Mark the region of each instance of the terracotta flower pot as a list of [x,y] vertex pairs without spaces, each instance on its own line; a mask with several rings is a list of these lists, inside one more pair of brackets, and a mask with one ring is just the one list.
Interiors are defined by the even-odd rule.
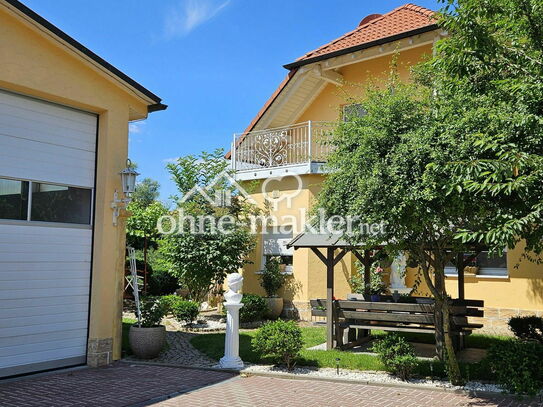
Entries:
[[265,297],[268,306],[268,310],[267,317],[271,319],[276,319],[281,315],[283,308],[283,306],[284,302],[282,297]]
[[129,344],[135,356],[141,359],[151,359],[157,357],[163,348],[166,342],[166,331],[164,326],[146,327],[138,327],[134,325],[130,327],[129,336]]
[[477,275],[479,271],[479,267],[475,266],[468,266],[464,268],[464,273],[468,275]]

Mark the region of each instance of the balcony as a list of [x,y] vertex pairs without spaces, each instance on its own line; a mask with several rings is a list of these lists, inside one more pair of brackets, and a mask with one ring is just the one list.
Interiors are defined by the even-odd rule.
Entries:
[[237,180],[243,180],[258,179],[296,174],[297,175],[317,173],[324,173],[323,166],[332,147],[328,142],[336,125],[334,122],[309,121],[303,123],[270,129],[260,130],[234,135],[234,140],[232,144],[232,165]]

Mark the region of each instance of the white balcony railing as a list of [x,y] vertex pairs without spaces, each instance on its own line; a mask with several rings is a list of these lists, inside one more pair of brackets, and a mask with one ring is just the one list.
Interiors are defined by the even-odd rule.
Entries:
[[236,172],[257,170],[316,163],[324,163],[332,147],[328,142],[336,124],[332,122],[309,121],[293,125],[238,134],[234,134],[234,141],[232,147],[232,162],[233,168]]

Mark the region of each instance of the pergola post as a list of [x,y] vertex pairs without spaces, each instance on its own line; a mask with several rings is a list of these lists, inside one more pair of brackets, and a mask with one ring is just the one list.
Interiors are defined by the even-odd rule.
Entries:
[[371,273],[372,257],[370,251],[371,250],[364,250],[364,294],[366,295],[370,295],[371,293]]
[[328,247],[327,250],[326,260],[327,278],[327,299],[326,314],[327,334],[326,349],[329,350],[333,349],[334,343],[333,344],[334,324],[333,300],[334,292],[334,250],[332,247]]
[[464,258],[463,254],[458,253],[457,256],[456,265],[457,269],[458,281],[458,298],[463,300],[464,298],[465,300],[465,278],[464,271],[465,267]]

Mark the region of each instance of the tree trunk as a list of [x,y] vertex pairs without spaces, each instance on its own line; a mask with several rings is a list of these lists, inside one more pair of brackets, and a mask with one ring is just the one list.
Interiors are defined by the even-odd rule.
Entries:
[[436,341],[436,351],[437,355],[440,360],[446,361],[444,318],[443,310],[444,308],[443,304],[446,297],[444,293],[445,290],[444,283],[445,285],[444,278],[441,278],[440,274],[434,271],[434,282],[435,288],[438,294],[435,298],[434,316],[436,333],[435,337]]
[[437,357],[442,361],[446,361],[445,338],[444,322],[443,307],[443,300],[440,298],[435,298],[434,315],[435,332],[436,350]]
[[442,306],[443,318],[443,326],[445,343],[445,347],[447,355],[446,360],[448,366],[448,370],[450,382],[454,385],[463,385],[464,383],[460,370],[454,347],[453,342],[452,336],[450,330],[451,325],[450,320],[450,312],[449,299],[445,297]]
[[[436,342],[436,348],[439,359],[446,363],[450,381],[454,385],[458,385],[463,384],[463,381],[454,349],[450,328],[450,315],[449,300],[446,293],[445,282],[444,266],[438,270],[435,266],[436,262],[434,260],[434,282],[430,276],[430,260],[422,266],[423,274],[426,282],[431,291],[434,296],[435,304],[435,314]],[[437,264],[445,265],[445,261]]]

